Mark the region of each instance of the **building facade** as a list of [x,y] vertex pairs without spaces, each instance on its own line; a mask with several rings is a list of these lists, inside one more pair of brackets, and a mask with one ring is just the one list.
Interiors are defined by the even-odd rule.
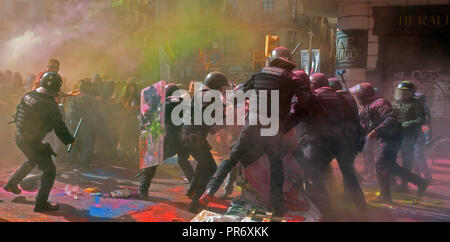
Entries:
[[450,27],[449,23],[450,7],[450,1],[446,0],[338,0],[338,30],[336,40],[336,69],[347,69],[347,78],[352,85],[361,82],[370,82],[376,85],[388,99],[392,100],[394,87],[402,80],[412,81],[417,87],[417,91],[425,93],[429,107],[430,106],[435,127],[446,136],[450,136],[447,124],[450,118]]
[[[261,54],[264,50],[265,38],[267,34],[279,36],[281,45],[293,50],[298,43],[302,43],[300,50],[308,50],[311,40],[311,49],[320,49],[320,70],[329,73],[334,73],[334,31],[330,26],[326,18],[309,16],[302,0],[253,0],[189,1],[191,4],[183,4],[184,1],[168,0],[159,2],[157,18],[158,25],[166,30],[166,36],[182,36],[182,41],[168,37],[171,46],[175,57],[168,60],[169,64],[162,64],[163,68],[161,72],[163,79],[170,79],[183,83],[187,83],[191,80],[202,80],[208,71],[216,70],[225,73],[233,83],[241,83],[246,81],[251,74],[258,70],[264,60]],[[181,29],[174,25],[179,25],[180,21],[170,21],[174,14],[179,18],[186,14],[185,19],[192,21]],[[293,58],[300,66],[301,58],[299,50]],[[174,34],[170,32],[182,31],[183,33]],[[255,59],[263,60],[254,64]]]

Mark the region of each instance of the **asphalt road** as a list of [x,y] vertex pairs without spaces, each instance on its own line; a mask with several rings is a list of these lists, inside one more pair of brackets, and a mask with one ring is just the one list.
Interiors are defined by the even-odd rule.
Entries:
[[[148,201],[138,200],[135,196],[137,190],[136,169],[125,165],[113,165],[103,163],[97,167],[85,172],[75,172],[70,167],[58,166],[58,173],[55,185],[50,197],[50,201],[60,203],[61,211],[49,213],[33,213],[35,192],[24,191],[21,195],[15,195],[0,189],[0,221],[135,221],[160,221],[164,222],[183,221],[189,221],[196,215],[187,211],[190,201],[184,194],[188,184],[183,184],[180,170],[176,164],[165,164],[159,167],[150,189],[150,196]],[[369,206],[368,214],[360,214],[343,196],[340,173],[335,162],[333,162],[335,181],[331,188],[333,202],[340,212],[339,221],[450,221],[450,158],[445,159],[437,159],[431,167],[434,179],[432,184],[422,199],[418,201],[415,199],[416,187],[409,185],[410,192],[405,194],[393,193],[394,205],[386,205],[373,202],[377,195],[378,191],[375,178],[365,178],[361,181]],[[131,197],[126,199],[112,198],[108,196],[109,192],[118,189],[127,189],[132,193]],[[0,185],[4,185],[16,167],[0,167]],[[70,197],[64,192],[67,184],[79,186],[81,195],[76,199]],[[209,210],[220,213],[225,213],[230,200],[212,204]],[[82,191],[87,188],[95,188],[104,195],[100,197],[92,196]],[[232,197],[237,196],[240,192],[236,186]],[[357,169],[361,170],[361,161],[357,161]]]

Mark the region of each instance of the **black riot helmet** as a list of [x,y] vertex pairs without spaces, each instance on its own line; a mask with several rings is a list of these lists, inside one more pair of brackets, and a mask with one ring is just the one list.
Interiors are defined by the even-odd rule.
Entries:
[[350,87],[350,92],[357,98],[359,103],[364,106],[365,105],[369,104],[372,99],[376,96],[376,93],[374,87],[369,83],[360,83],[351,88]]
[[309,76],[303,71],[301,70],[297,70],[293,72],[293,80],[298,84],[300,89],[305,89],[309,90],[310,88],[310,80]]
[[206,86],[212,89],[217,90],[224,86],[229,86],[228,80],[224,74],[220,72],[215,71],[210,73],[206,76],[206,77],[203,83]]
[[406,100],[410,99],[414,97],[415,89],[415,88],[414,84],[409,81],[401,81],[397,86],[395,90],[394,97],[395,100],[398,101]]
[[285,47],[277,47],[271,52],[268,58],[268,65],[270,66],[283,68],[288,70],[292,70],[293,69],[297,66],[294,62],[290,60],[292,57],[291,52]]
[[313,90],[322,87],[329,86],[329,82],[327,77],[325,74],[321,73],[315,73],[311,75],[310,78]]
[[415,92],[415,87],[413,83],[409,81],[401,81],[398,85],[396,89],[401,90],[414,90]]
[[62,79],[60,75],[58,73],[54,72],[47,72],[45,73],[44,73],[40,80],[39,84],[39,88],[37,90],[38,92],[53,96],[57,96],[61,88],[62,84]]
[[166,97],[168,97],[172,96],[175,91],[179,90],[179,88],[177,84],[173,83],[170,83],[166,85],[165,88]]

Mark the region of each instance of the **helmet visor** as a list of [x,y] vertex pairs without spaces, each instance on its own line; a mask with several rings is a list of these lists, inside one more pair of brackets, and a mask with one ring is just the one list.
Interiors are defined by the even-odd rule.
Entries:
[[413,96],[413,91],[404,89],[396,89],[394,93],[394,99],[398,101],[406,100],[412,98]]

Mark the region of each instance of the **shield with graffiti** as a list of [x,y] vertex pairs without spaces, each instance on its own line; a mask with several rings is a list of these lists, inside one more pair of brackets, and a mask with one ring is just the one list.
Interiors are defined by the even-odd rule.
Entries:
[[160,81],[153,85],[143,89],[141,92],[141,108],[140,112],[142,123],[139,141],[140,159],[139,165],[141,169],[160,165],[163,161],[164,149],[164,126],[165,112],[164,108],[166,81]]

